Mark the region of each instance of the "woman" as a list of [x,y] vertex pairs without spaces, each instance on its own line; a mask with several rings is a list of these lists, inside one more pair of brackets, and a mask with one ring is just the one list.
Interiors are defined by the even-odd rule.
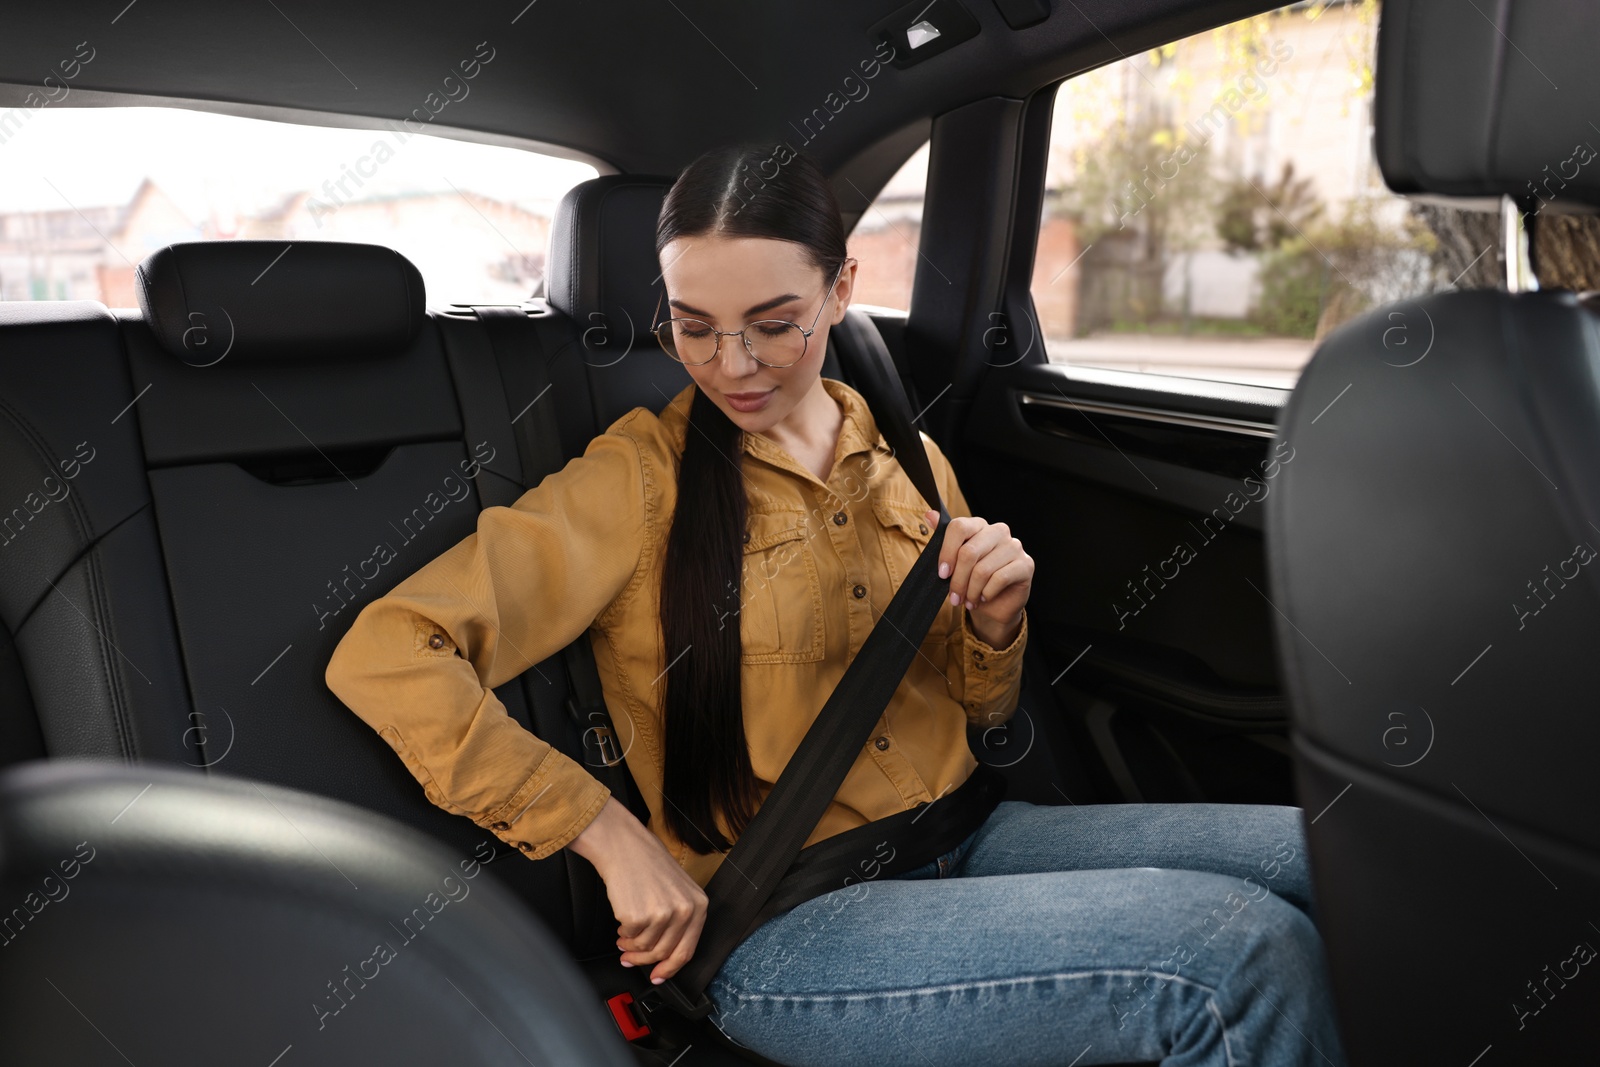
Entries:
[[[843,319],[856,275],[829,183],[806,157],[788,157],[770,177],[766,151],[737,145],[705,152],[672,185],[659,216],[656,245],[666,287],[656,337],[693,379],[656,417],[637,407],[510,508],[485,509],[476,532],[363,610],[328,667],[328,685],[393,745],[434,802],[500,834],[534,859],[566,846],[595,864],[618,920],[621,960],[665,981],[691,958],[705,918],[705,886],[938,523],[885,445],[859,393],[819,374],[830,327]],[[1175,1065],[1342,1063],[1310,901],[1300,808],[1238,805],[1038,806],[1008,800],[956,848],[910,873],[819,896],[763,923],[734,951],[706,991],[727,1036],[783,1064],[1083,1064],[1162,1059]],[[934,799],[963,783],[975,765],[965,729],[1003,723],[1016,711],[1034,562],[1005,525],[972,516],[947,460],[930,440],[928,454],[950,517],[939,560],[952,592],[875,732],[806,845]],[[651,811],[647,827],[578,765],[509,720],[492,691],[588,629],[631,770]]]

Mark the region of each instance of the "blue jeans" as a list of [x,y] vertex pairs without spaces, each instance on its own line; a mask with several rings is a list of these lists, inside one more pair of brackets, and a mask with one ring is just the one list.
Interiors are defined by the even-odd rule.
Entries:
[[1302,810],[1288,805],[1132,804],[1057,807],[1005,800],[962,845],[906,876],[866,881],[812,899],[762,924],[732,954],[708,987],[715,1023],[735,1042],[790,1067],[946,1067],[1051,1067],[1158,1060],[1168,1067],[1344,1067],[1319,936],[1313,923]]

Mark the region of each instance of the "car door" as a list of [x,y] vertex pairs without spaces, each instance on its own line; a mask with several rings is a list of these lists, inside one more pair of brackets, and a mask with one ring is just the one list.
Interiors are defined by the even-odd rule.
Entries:
[[[912,292],[905,318],[877,317],[908,367],[923,425],[951,456],[975,514],[1007,524],[1035,559],[1029,680],[1013,735],[1034,732],[1049,742],[1020,777],[1024,794],[1038,802],[1125,801],[1295,802],[1263,549],[1263,504],[1301,443],[1277,436],[1277,418],[1317,337],[1368,307],[1493,275],[1494,255],[1472,257],[1471,221],[1410,207],[1383,187],[1370,158],[1370,68],[1376,12],[1360,4],[1313,12],[1291,6],[1123,59],[1019,98],[992,96],[935,118]],[[1398,322],[1390,339],[1397,363],[1420,351],[1426,340]],[[1010,737],[1013,754],[1033,739]],[[1315,644],[1314,620],[1300,636]]]

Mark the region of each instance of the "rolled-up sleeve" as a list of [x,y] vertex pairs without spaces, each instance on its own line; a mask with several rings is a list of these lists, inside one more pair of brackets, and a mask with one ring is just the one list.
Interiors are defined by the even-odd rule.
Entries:
[[[959,663],[950,665],[950,680],[971,723],[984,727],[998,726],[1010,720],[1016,712],[1020,699],[1023,659],[1028,636],[1027,612],[1024,607],[1019,631],[1008,646],[998,649],[984,641],[973,628],[969,609],[962,609],[962,645]],[[922,434],[947,511],[952,518],[968,516],[972,514],[949,461],[929,436]]]
[[963,704],[970,722],[985,727],[1000,725],[1010,720],[1014,715],[1020,700],[1022,661],[1028,633],[1027,613],[1024,608],[1020,630],[1009,645],[1002,649],[995,649],[976,634],[972,627],[970,615],[963,613],[963,636],[962,669],[964,680]]
[[546,857],[571,841],[597,816],[611,794],[588,770],[513,720],[493,690],[578,639],[605,610],[639,587],[651,522],[649,477],[639,443],[621,431],[631,414],[591,441],[585,451],[509,505],[482,510],[475,531],[361,610],[336,648],[324,674],[329,689],[393,748],[434,804],[488,829],[533,859]]

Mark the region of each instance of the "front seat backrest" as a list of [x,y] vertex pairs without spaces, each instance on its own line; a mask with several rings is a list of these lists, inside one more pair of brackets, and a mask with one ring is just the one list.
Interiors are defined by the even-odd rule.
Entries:
[[[1329,335],[1299,381],[1277,431],[1285,459],[1267,509],[1269,574],[1317,901],[1351,1064],[1477,1061],[1563,1063],[1593,1058],[1594,1028],[1577,989],[1600,941],[1593,902],[1600,891],[1600,654],[1600,317],[1574,292],[1444,292],[1374,310]],[[1561,165],[1600,142],[1588,119],[1600,103],[1600,70],[1591,57],[1600,11],[1591,5],[1484,5],[1475,11],[1441,0],[1388,0],[1380,29],[1377,109],[1379,162],[1393,189],[1476,197],[1525,196],[1527,209],[1600,206],[1600,162]],[[1548,164],[1564,176],[1535,194]]]
[[[221,774],[205,777],[177,768],[70,759],[34,761],[0,773],[0,888],[8,910],[0,919],[0,1063],[37,1065],[270,1063],[569,1064],[619,1067],[636,1062],[573,963],[483,863],[376,813],[304,792]],[[514,852],[495,864],[523,862]]]

